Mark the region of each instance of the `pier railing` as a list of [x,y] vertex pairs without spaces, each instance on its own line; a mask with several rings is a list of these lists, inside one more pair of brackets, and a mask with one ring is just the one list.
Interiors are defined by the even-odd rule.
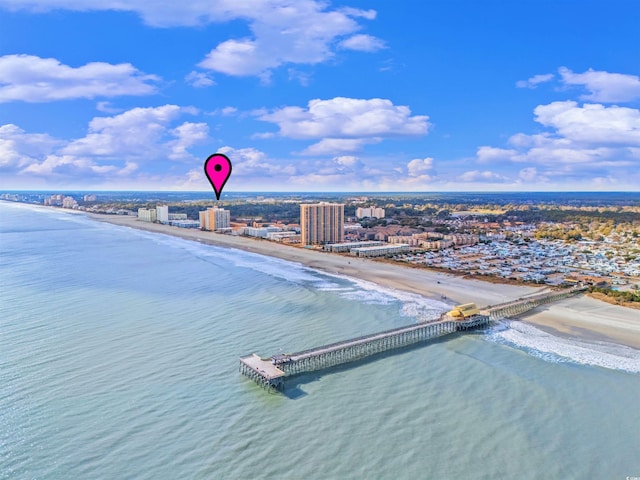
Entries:
[[284,378],[291,376],[323,369],[355,361],[373,355],[405,347],[456,332],[486,326],[492,321],[521,314],[538,306],[575,295],[585,290],[584,288],[573,288],[571,289],[534,295],[497,305],[486,307],[481,313],[462,320],[449,317],[444,313],[438,320],[401,327],[301,351],[291,354],[280,354],[267,358],[261,358],[255,355],[240,358],[240,372],[263,387],[276,390],[284,388]]

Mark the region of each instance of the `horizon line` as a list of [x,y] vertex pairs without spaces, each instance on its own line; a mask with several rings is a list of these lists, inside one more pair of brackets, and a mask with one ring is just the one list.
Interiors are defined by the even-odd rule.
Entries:
[[[329,195],[348,194],[414,194],[422,195],[429,194],[439,194],[443,193],[452,194],[458,193],[463,194],[517,194],[540,193],[640,193],[640,189],[636,190],[517,190],[451,190],[417,191],[387,190],[389,191],[361,191],[357,190],[331,191],[305,191],[301,190],[281,191],[259,190],[246,190],[225,192],[228,194],[253,194],[257,193],[264,194],[325,194]],[[61,192],[81,192],[99,193],[116,192],[129,193],[133,192],[140,193],[185,193],[214,194],[209,190],[171,190],[149,189],[136,190],[124,189],[106,189],[102,190],[96,189],[69,188],[53,189],[35,189],[27,188],[25,189],[2,189],[0,192],[7,193],[31,192],[38,193]]]

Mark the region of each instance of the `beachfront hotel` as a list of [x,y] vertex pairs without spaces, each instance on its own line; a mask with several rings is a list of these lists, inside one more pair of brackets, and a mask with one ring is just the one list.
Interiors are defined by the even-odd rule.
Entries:
[[212,207],[204,211],[200,211],[199,214],[200,228],[204,230],[213,231],[225,231],[230,229],[230,212],[222,208]]
[[156,209],[152,209],[140,208],[138,210],[138,220],[148,222],[156,222],[157,220],[157,213]]
[[300,217],[301,237],[303,245],[308,245],[330,243],[339,243],[344,241],[344,204],[329,203],[324,202],[316,204],[300,204]]

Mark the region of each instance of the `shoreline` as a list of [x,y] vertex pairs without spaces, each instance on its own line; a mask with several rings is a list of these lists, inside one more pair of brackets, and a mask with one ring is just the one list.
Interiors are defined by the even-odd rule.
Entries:
[[388,262],[380,262],[370,259],[353,257],[281,244],[265,240],[221,234],[195,229],[186,229],[153,223],[141,222],[132,217],[88,213],[89,217],[95,220],[145,231],[164,234],[223,248],[234,248],[249,252],[294,262],[326,273],[341,275],[374,283],[388,288],[412,293],[436,300],[444,301],[450,305],[473,302],[481,306],[503,302],[540,291],[542,287],[497,284],[462,278],[461,276],[415,268]]
[[[139,221],[135,218],[100,214],[87,214],[91,219],[145,231],[170,235],[189,240],[226,248],[234,248],[298,263],[323,272],[345,276],[374,283],[387,288],[412,293],[451,304],[457,304],[473,302],[481,307],[532,294],[546,288],[485,282],[456,275],[413,268],[399,264],[339,255],[250,238],[233,236]],[[556,336],[579,339],[583,341],[615,343],[640,350],[640,311],[604,302],[585,296],[580,296],[540,307],[522,316],[518,319]]]
[[[64,213],[84,214],[92,220],[154,233],[159,233],[223,248],[232,248],[294,262],[319,271],[367,281],[390,289],[412,293],[431,299],[442,301],[451,305],[473,302],[482,307],[529,295],[546,288],[493,283],[425,269],[412,268],[398,263],[380,262],[374,260],[340,255],[281,244],[265,240],[221,234],[195,229],[188,229],[138,221],[135,217],[100,214],[33,205]],[[517,319],[556,336],[590,342],[605,342],[618,344],[640,350],[640,311],[622,306],[610,304],[587,296],[580,296],[541,306]]]

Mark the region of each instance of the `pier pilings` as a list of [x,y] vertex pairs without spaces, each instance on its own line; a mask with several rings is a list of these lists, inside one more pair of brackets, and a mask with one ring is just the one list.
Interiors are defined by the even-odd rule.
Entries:
[[461,320],[444,315],[438,320],[406,326],[290,354],[279,354],[264,359],[255,354],[240,359],[240,372],[264,388],[271,390],[283,390],[285,378],[295,375],[324,369],[355,361],[384,352],[405,347],[456,332],[487,326],[490,322],[518,315],[544,304],[572,296],[585,290],[573,288],[566,290],[534,295],[498,305],[486,307],[481,313]]

